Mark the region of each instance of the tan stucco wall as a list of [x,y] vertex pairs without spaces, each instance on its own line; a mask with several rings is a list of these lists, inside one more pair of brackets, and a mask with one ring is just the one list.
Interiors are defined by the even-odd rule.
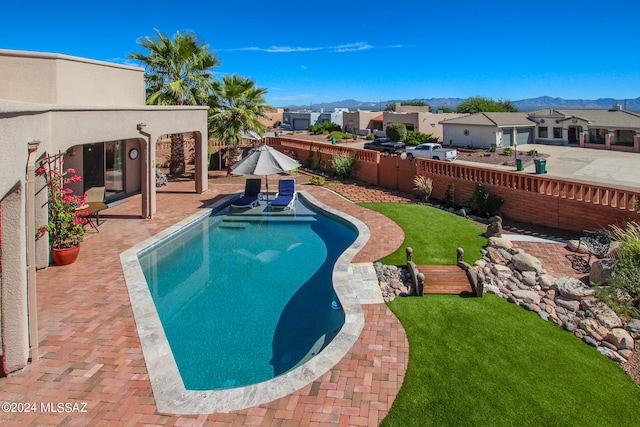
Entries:
[[0,50],[0,99],[5,99],[44,104],[92,105],[113,106],[145,105],[144,69],[140,68],[56,54],[6,50]]
[[342,113],[343,115],[343,127],[348,130],[351,130],[351,126],[358,131],[368,129],[373,131],[373,124],[371,121],[373,118],[381,114],[380,112],[364,111],[346,111]]
[[[195,188],[199,193],[207,190],[207,147],[203,140],[207,135],[207,107],[146,106],[143,69],[59,55],[0,50],[0,178],[0,189],[2,238],[0,242],[3,258],[0,285],[0,299],[4,369],[13,371],[25,367],[29,349],[27,301],[27,252],[36,254],[36,265],[41,268],[48,265],[49,251],[47,237],[37,240],[35,250],[27,248],[27,239],[34,235],[26,230],[26,201],[35,199],[35,228],[45,224],[47,217],[46,192],[37,191],[44,184],[41,177],[36,178],[36,195],[26,192],[29,141],[39,141],[39,145],[31,160],[32,164],[45,155],[58,154],[73,146],[106,141],[127,140],[127,150],[134,146],[141,148],[138,162],[126,160],[127,190],[143,188],[141,212],[143,217],[150,218],[155,211],[155,142],[163,134],[193,132],[196,142],[196,161]],[[81,163],[81,146],[77,155],[68,159],[67,167]],[[35,289],[35,274],[28,287]]]
[[443,113],[441,114],[420,114],[419,119],[419,126],[417,130],[422,133],[428,134],[432,134],[432,136],[437,137],[439,142],[443,142],[443,126],[438,122],[445,120],[464,116],[467,114],[449,113]]
[[282,122],[283,116],[284,108],[276,108],[264,111],[264,114],[268,117],[264,118],[261,117],[257,120],[262,124],[268,127],[272,127],[276,121]]

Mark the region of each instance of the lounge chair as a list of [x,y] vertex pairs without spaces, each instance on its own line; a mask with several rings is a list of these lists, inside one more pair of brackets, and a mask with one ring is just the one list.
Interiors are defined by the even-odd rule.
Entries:
[[278,187],[278,192],[275,199],[271,203],[271,208],[278,208],[282,209],[291,208],[297,198],[297,193],[295,189],[295,179],[280,179]]
[[245,208],[254,207],[259,204],[259,199],[261,196],[261,178],[248,178],[245,183],[245,188],[244,192],[240,198],[234,201],[231,205],[234,208]]

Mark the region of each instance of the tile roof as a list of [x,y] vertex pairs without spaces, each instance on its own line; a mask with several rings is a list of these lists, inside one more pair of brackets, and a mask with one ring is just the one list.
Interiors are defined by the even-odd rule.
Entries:
[[622,128],[640,129],[640,115],[630,112],[622,110],[608,110],[600,109],[596,110],[582,109],[545,109],[535,111],[528,113],[532,117],[558,117],[571,118],[573,117],[583,119],[589,122],[590,127],[599,127]]
[[535,123],[528,118],[528,113],[518,112],[506,113],[508,112],[481,112],[466,116],[442,121],[439,123],[444,124],[459,124],[500,127],[519,126],[535,126]]

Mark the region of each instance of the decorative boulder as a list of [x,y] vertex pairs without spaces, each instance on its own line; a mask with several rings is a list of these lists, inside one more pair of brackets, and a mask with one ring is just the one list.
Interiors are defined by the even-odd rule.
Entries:
[[486,238],[487,237],[502,237],[502,218],[498,216],[493,216],[495,217],[492,217],[485,233]]
[[488,245],[492,247],[506,249],[511,249],[513,246],[512,242],[504,238],[493,236],[495,237],[490,237],[488,240]]
[[511,261],[516,268],[518,270],[522,272],[525,271],[534,271],[538,273],[542,272],[542,263],[536,258],[524,252],[520,252],[512,257]]
[[580,309],[580,305],[579,301],[572,299],[566,298],[562,296],[557,296],[555,299],[555,303],[559,306],[564,308],[567,310],[574,312],[578,311]]
[[623,326],[622,321],[612,309],[603,303],[598,303],[596,307],[591,310],[593,314],[600,324],[609,329],[620,328]]
[[640,338],[640,320],[638,319],[633,319],[627,324],[627,328],[633,338],[638,339]]
[[579,240],[569,240],[567,244],[567,247],[570,251],[584,254],[588,254],[588,249],[587,245]]
[[535,304],[536,305],[540,303],[541,299],[537,292],[527,290],[523,290],[519,289],[511,292],[513,296],[526,302]]
[[567,276],[556,280],[556,286],[560,294],[565,297],[571,299],[578,300],[595,295],[596,290],[587,287],[584,283],[577,279]]
[[612,275],[615,264],[615,260],[611,258],[606,258],[595,261],[591,266],[589,279],[592,283],[600,285],[607,283]]
[[619,328],[615,328],[606,336],[606,340],[612,344],[616,346],[616,348],[620,350],[624,349],[629,350],[634,350],[634,340],[626,330]]

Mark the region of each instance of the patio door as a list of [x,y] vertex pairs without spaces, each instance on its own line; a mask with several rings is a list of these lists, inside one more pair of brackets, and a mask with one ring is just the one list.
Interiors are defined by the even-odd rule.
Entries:
[[104,143],[105,162],[104,166],[105,174],[105,181],[106,199],[110,199],[122,194],[124,194],[125,189],[124,176],[125,176],[124,171],[125,160],[124,156],[125,146],[125,141],[112,141]]

